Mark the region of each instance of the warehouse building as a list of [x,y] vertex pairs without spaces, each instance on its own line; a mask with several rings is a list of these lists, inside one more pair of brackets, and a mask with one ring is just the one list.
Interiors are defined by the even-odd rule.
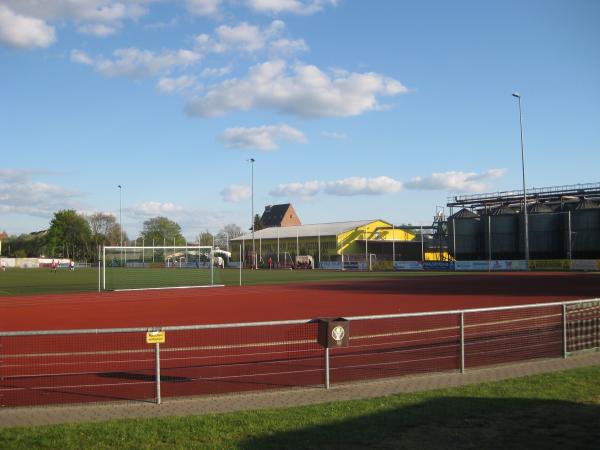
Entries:
[[[532,189],[527,189],[527,234],[530,259],[600,259],[600,183],[583,184]],[[523,206],[523,191],[515,191],[461,196],[449,198],[447,206],[451,208],[460,208],[457,212],[449,216],[447,224],[448,233],[447,240],[451,255],[456,260],[506,260],[523,259],[525,254],[525,216]]]
[[[359,264],[363,269],[385,261],[402,260],[422,260],[426,251],[425,244],[417,238],[417,234],[401,227],[396,227],[389,222],[380,219],[299,225],[291,225],[282,221],[267,228],[255,231],[254,238],[251,232],[231,240],[232,261],[243,261],[245,266],[252,266],[255,257],[258,266],[266,264],[270,257],[275,267],[287,267],[295,264],[298,256],[311,256],[315,267],[324,268],[342,264],[346,266]],[[285,210],[287,216],[278,213],[278,216],[289,217],[291,210],[295,219],[301,222],[290,204],[267,206],[264,214]]]

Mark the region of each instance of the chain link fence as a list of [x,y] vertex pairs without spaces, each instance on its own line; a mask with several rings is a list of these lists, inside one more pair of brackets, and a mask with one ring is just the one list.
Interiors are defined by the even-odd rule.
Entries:
[[0,406],[7,407],[128,400],[160,403],[163,397],[192,396],[307,386],[322,388],[332,384],[424,373],[468,370],[472,368],[531,359],[567,357],[571,352],[600,349],[600,299],[479,309],[344,318],[347,328],[346,346],[325,346],[321,337],[323,320],[305,320],[148,328],[0,332]]

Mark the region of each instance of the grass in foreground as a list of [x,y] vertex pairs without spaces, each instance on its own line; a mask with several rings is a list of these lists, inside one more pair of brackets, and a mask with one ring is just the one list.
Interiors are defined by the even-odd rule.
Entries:
[[[47,269],[10,269],[5,272],[0,272],[0,296],[43,294],[94,291],[98,291],[98,269],[78,269],[72,272],[66,269],[61,269],[54,273]],[[411,276],[438,276],[443,272],[349,272],[318,270],[254,270],[244,269],[242,273],[242,285],[300,282],[387,278]],[[168,286],[181,285],[210,284],[210,272],[206,270],[182,269],[108,269],[107,274],[107,288],[114,289]],[[239,285],[239,269],[214,269],[214,283],[232,286]],[[444,272],[446,276],[455,272]]]
[[100,423],[0,430],[0,448],[51,448],[70,449],[93,448],[105,449],[230,448],[265,449],[314,448],[325,449],[396,448],[451,449],[504,449],[509,448],[570,449],[597,448],[600,437],[600,366],[596,366],[481,385],[313,406],[245,412],[197,417],[129,420]]

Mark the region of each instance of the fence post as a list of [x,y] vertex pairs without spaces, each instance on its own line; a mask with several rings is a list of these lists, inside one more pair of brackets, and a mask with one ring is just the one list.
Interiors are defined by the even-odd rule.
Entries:
[[330,376],[329,355],[329,349],[327,346],[323,349],[325,350],[324,354],[325,360],[325,388],[328,390],[330,387]]
[[161,384],[160,361],[160,344],[156,342],[155,347],[155,369],[156,373],[155,377],[156,381],[156,402],[159,406],[161,403]]
[[97,246],[98,266],[98,292],[101,292],[101,258],[100,245]]
[[562,318],[563,334],[563,358],[566,359],[567,357],[567,308],[566,304],[563,304]]
[[461,312],[460,315],[460,369],[461,373],[465,373],[465,350],[464,327],[464,312]]
[[102,253],[103,251],[102,258],[102,289],[106,291],[106,249],[104,245],[102,247]]

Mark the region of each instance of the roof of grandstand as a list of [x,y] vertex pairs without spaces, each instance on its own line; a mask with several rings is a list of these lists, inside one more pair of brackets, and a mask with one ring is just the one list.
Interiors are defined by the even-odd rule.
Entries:
[[[267,239],[286,238],[324,236],[334,236],[340,233],[354,229],[368,224],[373,222],[378,219],[373,220],[351,221],[302,225],[298,226],[278,227],[273,227],[255,231],[254,236],[255,239]],[[252,234],[249,233],[232,239],[235,241],[247,240],[252,239]]]

